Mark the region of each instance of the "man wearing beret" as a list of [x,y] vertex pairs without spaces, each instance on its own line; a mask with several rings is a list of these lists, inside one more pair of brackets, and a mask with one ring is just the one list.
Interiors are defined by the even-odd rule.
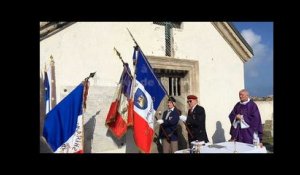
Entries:
[[181,120],[186,123],[187,130],[188,134],[188,139],[189,145],[192,141],[196,141],[196,140],[200,141],[204,141],[205,143],[209,142],[206,131],[205,123],[205,119],[206,117],[204,108],[198,104],[197,96],[193,95],[189,95],[188,97],[187,95],[187,101],[189,108],[187,117],[182,115],[180,117]]
[[178,150],[178,140],[177,125],[179,121],[179,117],[180,115],[179,111],[175,108],[176,101],[173,97],[169,97],[167,105],[168,105],[168,110],[164,111],[162,119],[157,120],[157,124],[158,122],[160,124],[159,137],[162,138],[163,152],[164,153],[173,153]]

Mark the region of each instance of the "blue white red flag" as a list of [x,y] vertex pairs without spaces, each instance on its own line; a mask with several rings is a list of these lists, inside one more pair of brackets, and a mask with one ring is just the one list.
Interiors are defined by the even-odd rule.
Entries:
[[153,140],[154,130],[154,120],[156,111],[165,95],[166,95],[165,90],[161,83],[157,78],[151,66],[148,61],[143,54],[139,47],[135,49],[134,56],[136,59],[136,74],[134,92],[134,105],[133,120],[134,134],[134,138],[136,145],[142,152],[146,153],[150,153]]
[[45,106],[46,104],[45,109],[45,114],[47,114],[50,110],[51,109],[50,106],[51,105],[50,98],[50,86],[48,76],[48,74],[45,70],[44,75],[44,88],[45,88],[44,90],[45,94],[44,92]]
[[131,101],[130,97],[132,81],[132,77],[128,64],[125,63],[124,66],[123,72],[122,74],[114,96],[114,100],[111,104],[106,120],[106,124],[114,135],[119,139],[126,133],[128,125],[132,125],[132,105],[130,105]]
[[84,85],[85,84],[81,83],[69,94],[49,112],[46,115],[44,126],[43,135],[47,142],[55,153],[83,153],[83,124],[82,117],[83,110],[82,105],[83,107],[83,101]]
[[51,60],[49,65],[47,69],[47,67],[45,63],[44,78],[44,88],[45,100],[45,114],[47,114],[56,104],[56,91],[55,74],[55,68],[53,59],[51,56]]

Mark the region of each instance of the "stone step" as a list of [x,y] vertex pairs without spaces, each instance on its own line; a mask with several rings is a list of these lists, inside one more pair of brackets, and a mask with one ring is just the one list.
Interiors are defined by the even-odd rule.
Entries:
[[263,133],[263,137],[270,138],[268,137],[272,137],[273,133],[272,135],[272,131],[264,131]]
[[263,125],[263,130],[266,131],[273,131],[273,121],[271,120],[266,120],[264,124]]
[[266,120],[264,124],[263,125],[263,138],[267,138],[266,139],[273,137],[273,120]]
[[271,120],[267,120],[266,119],[265,124],[272,125],[273,125],[273,121]]
[[263,126],[263,130],[273,130],[273,129],[272,125],[268,125],[264,124]]

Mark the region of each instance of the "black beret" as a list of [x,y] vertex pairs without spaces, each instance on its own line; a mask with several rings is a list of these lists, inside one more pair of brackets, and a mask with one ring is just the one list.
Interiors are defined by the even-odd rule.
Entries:
[[174,97],[169,97],[168,101],[176,102],[176,101]]

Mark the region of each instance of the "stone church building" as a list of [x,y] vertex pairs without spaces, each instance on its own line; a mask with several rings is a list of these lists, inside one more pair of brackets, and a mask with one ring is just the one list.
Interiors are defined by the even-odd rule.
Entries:
[[[122,63],[114,51],[114,47],[120,52],[124,61],[128,63],[133,72],[132,60],[134,43],[127,29],[128,28],[148,59],[156,74],[162,82],[169,94],[177,99],[177,106],[186,116],[187,110],[186,95],[193,94],[198,96],[198,102],[206,110],[206,128],[209,140],[213,143],[223,142],[229,139],[230,122],[228,116],[235,104],[239,99],[238,92],[245,87],[244,76],[244,65],[253,55],[253,50],[230,22],[74,22],[40,22],[40,50],[41,112],[41,122],[43,118],[43,88],[42,84],[43,78],[42,73],[46,64],[48,64],[52,55],[55,66],[56,102],[58,103],[92,72],[96,72],[95,77],[90,79],[90,86],[87,103],[87,109],[84,115],[85,138],[84,149],[87,153],[137,152],[133,144],[131,129],[121,140],[117,140],[105,126],[105,120],[123,69]],[[178,129],[180,133],[179,149],[184,149],[187,145],[187,135],[185,127],[180,121]],[[152,147],[152,153],[160,152],[159,144],[154,140]],[[166,98],[161,103],[158,111],[163,111],[167,109]],[[158,134],[158,126],[156,125],[155,129]]]

